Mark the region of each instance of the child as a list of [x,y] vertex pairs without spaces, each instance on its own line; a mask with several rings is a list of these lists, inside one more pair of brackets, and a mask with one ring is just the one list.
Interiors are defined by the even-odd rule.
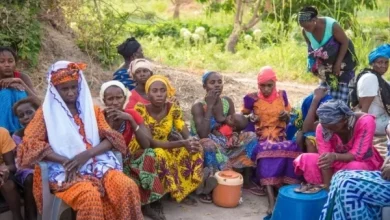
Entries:
[[13,179],[13,174],[15,173],[16,169],[14,155],[15,144],[10,135],[7,129],[0,127],[0,193],[4,198],[8,205],[12,214],[13,220],[22,220],[21,210],[20,212],[21,206],[21,202],[19,193],[16,185]]
[[227,139],[227,147],[230,148],[237,146],[239,146],[239,139],[238,137],[240,132],[244,130],[247,126],[249,122],[247,118],[244,115],[235,113],[237,114],[235,114],[227,116],[225,123],[227,124],[217,127],[212,133],[218,136],[224,135]]
[[[33,118],[37,109],[39,108],[40,104],[36,98],[31,97],[29,98],[23,99],[19,101],[13,106],[13,110],[14,114],[18,117],[19,121],[23,128],[15,132],[12,137],[18,148],[18,146],[21,142],[23,138],[25,129],[29,123]],[[18,168],[16,173],[15,178],[18,184],[22,186],[24,190],[25,214],[25,218],[32,220],[37,218],[37,211],[35,201],[33,195],[33,169],[26,168],[22,169],[23,168]]]
[[16,102],[29,96],[36,97],[36,94],[32,85],[31,80],[28,75],[21,73],[16,71],[16,62],[17,58],[15,52],[11,48],[5,47],[0,46],[0,109],[1,112],[0,117],[0,127],[4,127],[6,129],[12,134],[21,128],[21,126],[16,116],[12,112],[12,107]]

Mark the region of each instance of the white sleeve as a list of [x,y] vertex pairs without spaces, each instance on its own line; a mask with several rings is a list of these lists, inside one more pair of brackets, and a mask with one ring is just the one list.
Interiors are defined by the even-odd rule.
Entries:
[[378,95],[379,87],[379,83],[376,75],[375,75],[371,73],[366,73],[360,78],[357,84],[357,93],[359,98],[364,97],[374,97]]

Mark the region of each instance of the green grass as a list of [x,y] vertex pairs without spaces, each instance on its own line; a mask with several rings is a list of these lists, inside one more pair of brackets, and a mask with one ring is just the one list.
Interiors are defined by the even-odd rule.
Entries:
[[[301,82],[316,82],[317,80],[306,71],[307,51],[307,47],[301,36],[299,27],[295,23],[293,30],[288,37],[283,36],[279,36],[282,40],[279,44],[269,43],[265,43],[247,42],[242,38],[237,46],[237,53],[233,54],[223,51],[224,45],[212,42],[212,39],[208,39],[204,42],[195,44],[193,43],[183,43],[184,39],[175,39],[171,37],[165,37],[161,38],[152,36],[146,37],[139,39],[143,46],[146,56],[151,58],[156,61],[169,66],[187,69],[194,71],[201,72],[205,70],[212,70],[230,73],[256,73],[263,65],[271,65],[277,70],[279,79],[284,80],[289,80]],[[372,49],[381,43],[390,41],[389,33],[390,29],[387,12],[389,0],[378,0],[378,9],[373,11],[365,10],[359,12],[356,19],[359,25],[358,31],[351,36],[355,46],[359,62],[359,70],[367,65],[367,56]],[[153,14],[158,17],[157,21],[162,22],[171,21],[174,8],[169,0],[145,0],[131,1],[117,0],[117,10],[133,11],[138,5],[144,12]],[[205,11],[195,3],[195,6],[185,11],[182,10],[180,19],[184,21],[201,21],[206,24],[218,27],[224,27],[232,24],[233,19],[233,15],[223,13],[223,12],[210,15],[206,15]],[[278,37],[279,33],[273,33],[273,27],[278,24],[272,23],[260,22],[256,28],[260,28],[264,34],[268,32]],[[134,21],[138,23],[141,21]]]

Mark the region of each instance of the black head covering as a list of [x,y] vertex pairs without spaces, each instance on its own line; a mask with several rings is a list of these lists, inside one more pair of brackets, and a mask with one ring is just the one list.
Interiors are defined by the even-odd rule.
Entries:
[[117,52],[125,58],[130,58],[140,47],[141,46],[139,42],[133,37],[129,38],[117,47]]

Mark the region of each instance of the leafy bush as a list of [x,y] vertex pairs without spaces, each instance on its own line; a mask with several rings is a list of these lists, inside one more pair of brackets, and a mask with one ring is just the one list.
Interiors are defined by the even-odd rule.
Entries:
[[7,1],[0,3],[0,27],[1,31],[0,36],[0,45],[9,46],[13,48],[17,51],[20,58],[26,61],[32,66],[37,65],[40,48],[41,31],[39,22],[37,19],[37,14],[39,10],[39,0],[31,0],[29,1]]

